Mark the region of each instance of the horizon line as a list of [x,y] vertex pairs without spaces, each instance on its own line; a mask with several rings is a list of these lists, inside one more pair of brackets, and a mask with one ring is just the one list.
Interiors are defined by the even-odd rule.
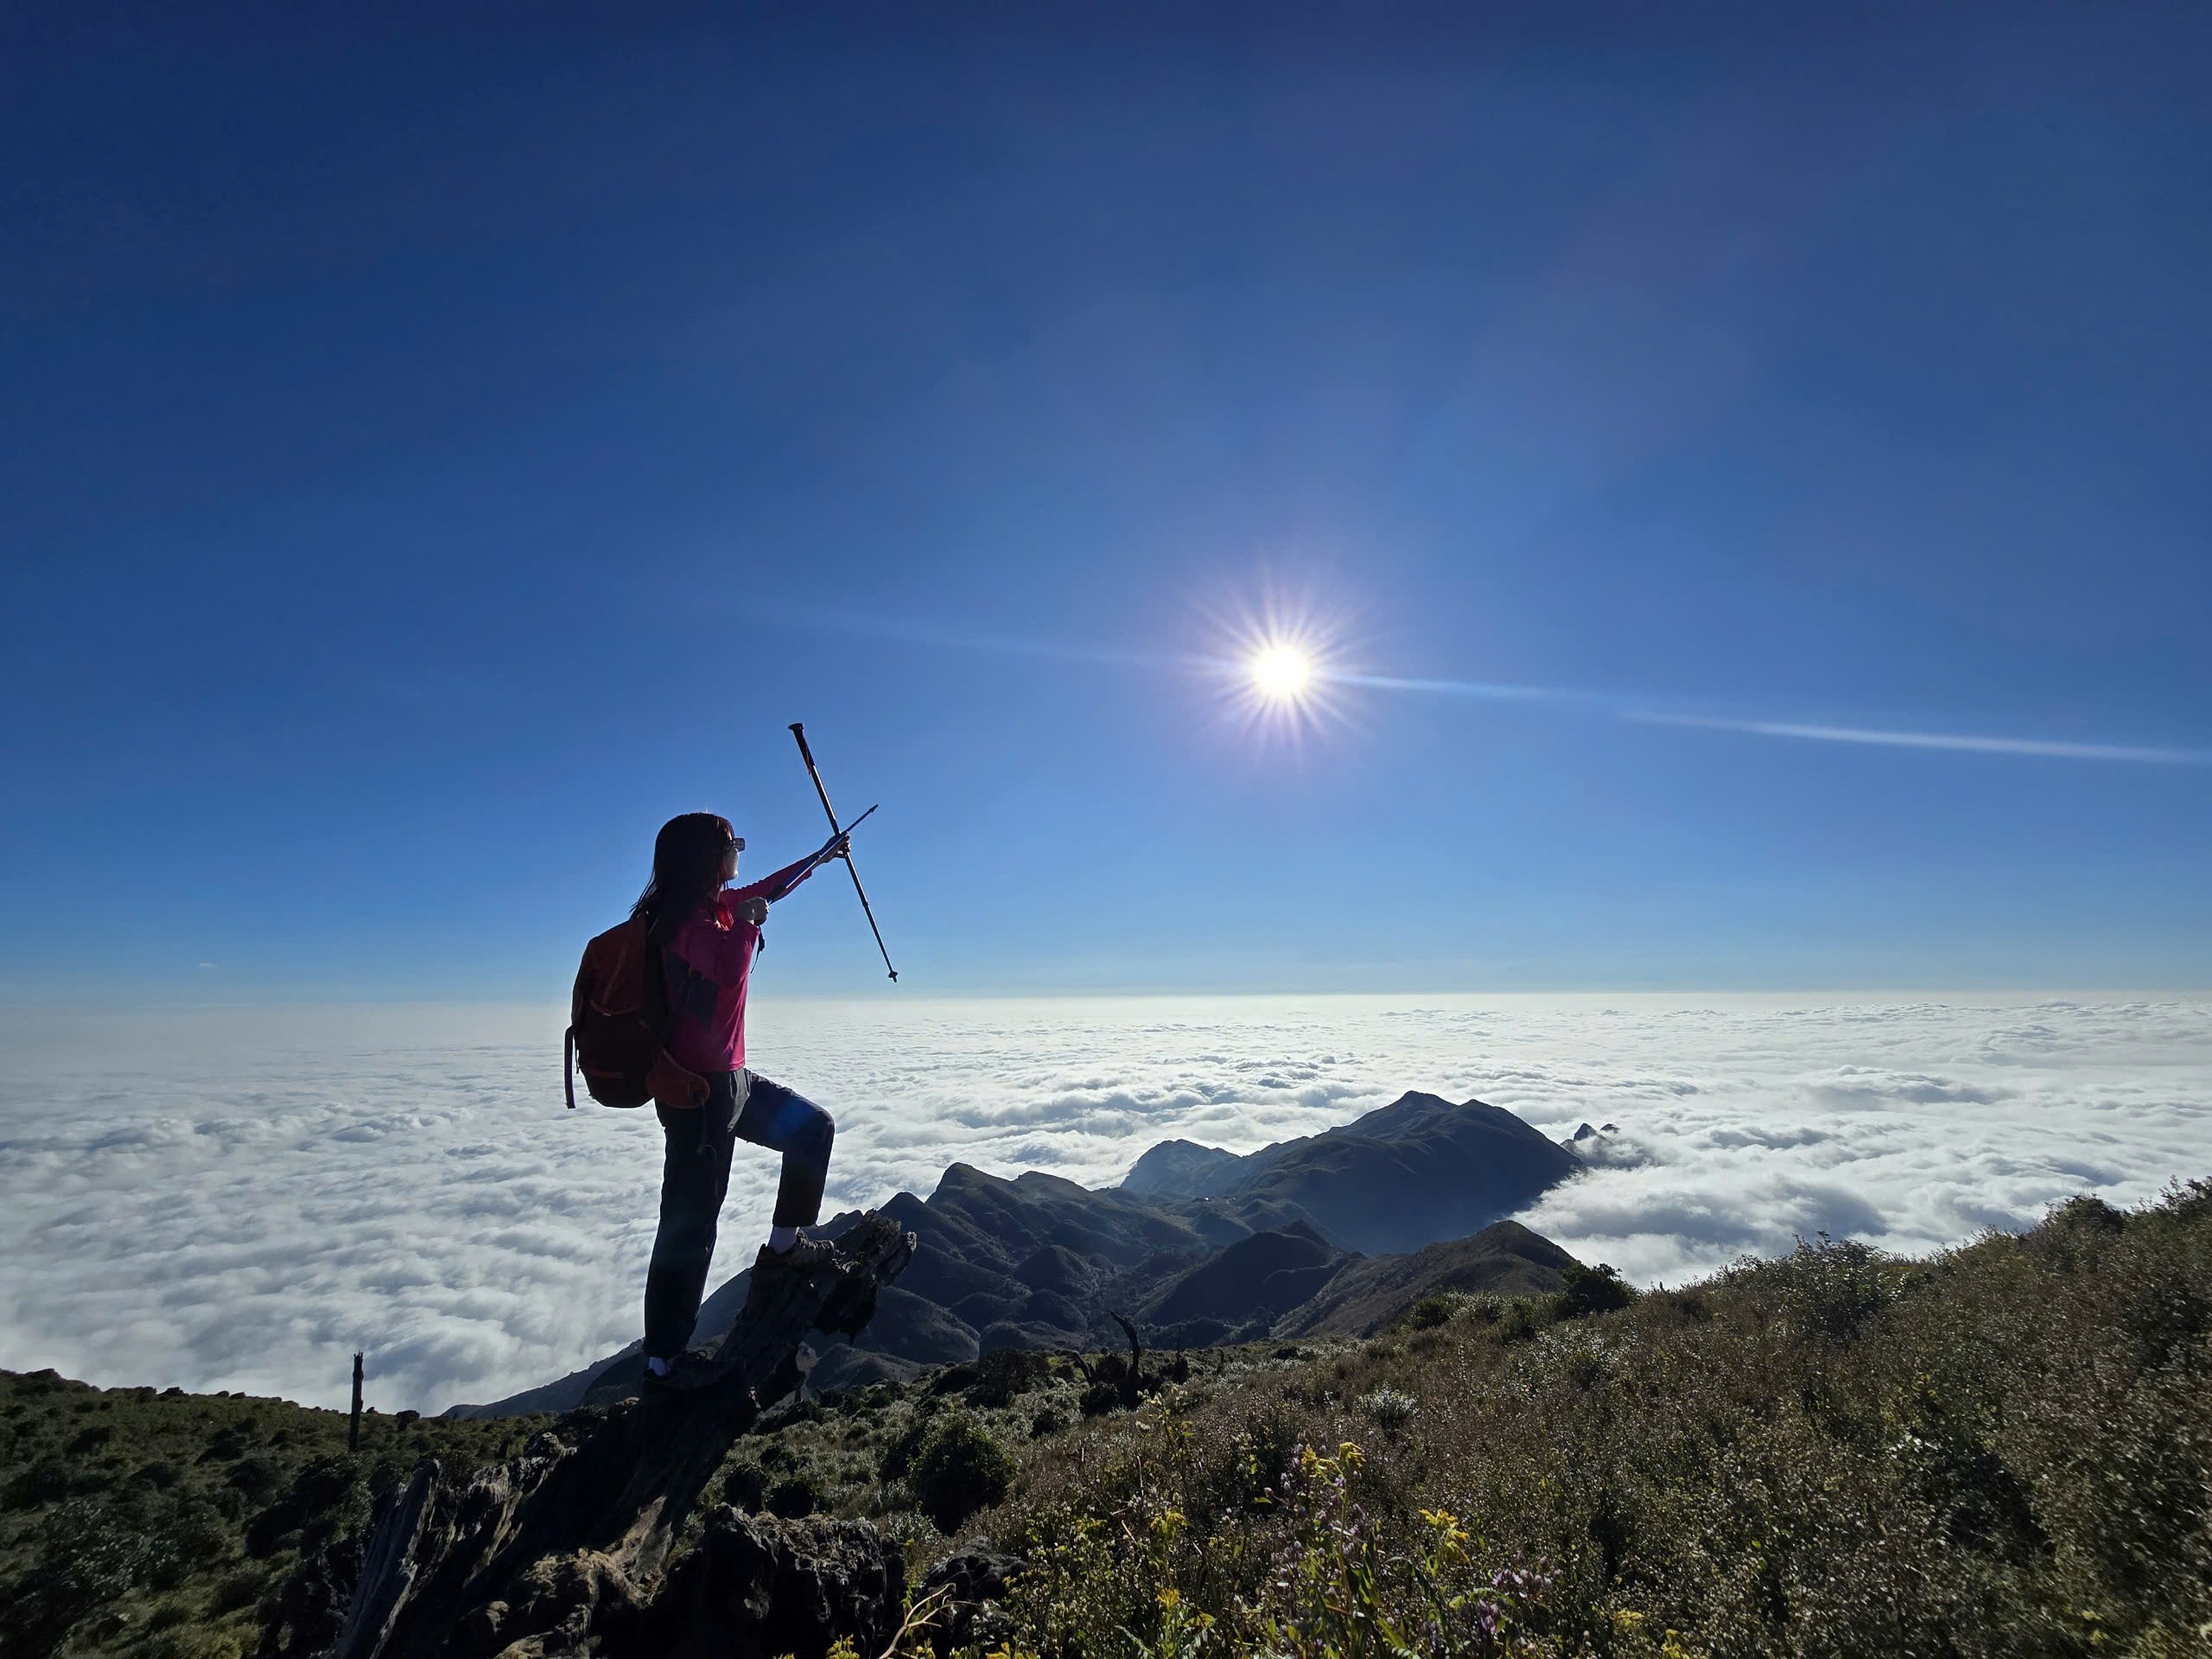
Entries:
[[[1828,998],[1840,1000],[1960,997],[1988,998],[2123,998],[2212,999],[2212,986],[2126,985],[2107,986],[1922,984],[1897,986],[1664,987],[1549,987],[1493,989],[1404,988],[1375,990],[1316,989],[1194,989],[1185,987],[1030,991],[967,991],[898,997],[888,1004],[963,1002],[1088,1002],[1148,1000],[1364,1000],[1427,997],[1498,999],[1568,998]],[[556,994],[540,998],[514,997],[460,1001],[406,996],[258,1001],[153,1001],[94,1009],[79,1004],[54,1005],[0,1001],[0,1020],[17,1016],[111,1020],[116,1014],[306,1013],[360,1010],[558,1010],[564,1000]],[[771,1006],[855,1002],[867,994],[832,992],[785,995]]]

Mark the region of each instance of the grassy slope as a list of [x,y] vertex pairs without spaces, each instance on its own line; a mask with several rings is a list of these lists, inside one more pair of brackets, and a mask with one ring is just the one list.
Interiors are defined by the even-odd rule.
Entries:
[[476,1423],[365,1417],[361,1452],[346,1454],[346,1415],[280,1401],[134,1389],[100,1390],[47,1373],[0,1376],[0,1655],[30,1659],[54,1651],[217,1659],[256,1649],[271,1599],[305,1551],[365,1526],[373,1500],[427,1454],[472,1464],[496,1459],[551,1420],[541,1417]]
[[1488,1304],[1234,1388],[1189,1388],[1084,1434],[1084,1456],[1041,1462],[990,1528],[1031,1557],[1003,1634],[1017,1651],[1388,1653],[1394,1635],[1418,1652],[1637,1655],[2212,1655],[2212,1186],[2200,1182],[2133,1216],[2079,1199],[2023,1237],[1995,1236],[1927,1262],[1898,1262],[1824,1241],[1687,1291],[1649,1294],[1618,1310],[1546,1324],[1559,1301]]
[[[1828,1243],[1611,1311],[1594,1276],[1560,1297],[1434,1299],[1384,1338],[1204,1351],[1139,1412],[1083,1415],[1084,1381],[1065,1361],[1015,1355],[803,1407],[737,1443],[720,1495],[748,1508],[868,1515],[906,1541],[917,1569],[951,1548],[929,1518],[916,1454],[936,1423],[978,1425],[1012,1457],[1012,1497],[967,1523],[1027,1554],[1030,1567],[988,1642],[1043,1653],[1386,1652],[1392,1631],[1416,1652],[1629,1655],[2212,1654],[2212,1188],[2200,1185],[2129,1217],[2082,1200],[2023,1238],[1995,1237],[1927,1262],[1897,1262]],[[551,1419],[370,1423],[361,1455],[344,1454],[344,1417],[273,1402],[88,1389],[46,1376],[0,1377],[0,1653],[251,1654],[302,1551],[360,1531],[374,1498],[427,1452],[468,1465],[508,1453]]]

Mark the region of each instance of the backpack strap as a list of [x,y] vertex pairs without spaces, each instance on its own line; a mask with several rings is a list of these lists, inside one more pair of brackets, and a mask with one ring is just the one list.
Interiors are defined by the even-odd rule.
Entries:
[[641,942],[644,956],[642,971],[645,1017],[655,1042],[665,1048],[671,1025],[671,1012],[665,973],[664,948],[653,940],[651,922],[643,930]]
[[574,1085],[576,1042],[576,1031],[572,1024],[566,1031],[564,1036],[564,1086],[568,1109],[575,1109]]

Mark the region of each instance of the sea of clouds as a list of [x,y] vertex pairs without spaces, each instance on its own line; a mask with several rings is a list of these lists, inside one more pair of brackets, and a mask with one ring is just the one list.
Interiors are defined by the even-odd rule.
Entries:
[[[1619,1125],[1602,1166],[1557,1189],[1519,1218],[1586,1259],[1610,1261],[1637,1281],[1678,1282],[1822,1231],[1914,1254],[2033,1223],[2052,1202],[2081,1191],[2135,1205],[2178,1178],[2212,1178],[2212,1000],[2107,998],[1274,997],[924,1002],[899,998],[826,1005],[762,1000],[753,1014],[752,1064],[832,1109],[840,1125],[828,1207],[868,1206],[904,1187],[926,1196],[948,1162],[1109,1183],[1155,1141],[1179,1135],[1241,1151],[1342,1123],[1412,1089],[1490,1101],[1558,1135],[1586,1121]],[[354,1349],[369,1352],[370,1401],[386,1411],[493,1399],[553,1378],[634,1339],[656,1213],[661,1137],[651,1113],[562,1109],[556,1009],[376,1008],[163,1014],[132,1020],[0,1014],[0,1368],[50,1367],[100,1384],[172,1383],[343,1404]],[[747,1262],[771,1205],[776,1160],[740,1146],[715,1281]]]

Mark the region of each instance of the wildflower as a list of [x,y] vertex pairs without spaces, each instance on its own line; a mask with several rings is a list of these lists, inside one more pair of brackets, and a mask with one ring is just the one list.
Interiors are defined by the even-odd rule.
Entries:
[[1471,1535],[1459,1525],[1458,1517],[1452,1512],[1440,1509],[1420,1510],[1421,1518],[1434,1533],[1434,1546],[1440,1554],[1446,1559],[1459,1559],[1464,1557]]

